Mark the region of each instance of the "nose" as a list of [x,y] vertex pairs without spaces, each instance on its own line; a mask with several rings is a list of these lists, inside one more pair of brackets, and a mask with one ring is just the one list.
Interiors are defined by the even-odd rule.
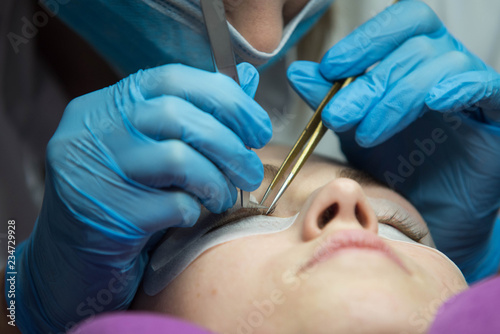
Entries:
[[303,231],[302,232],[304,240],[308,241],[316,238],[324,233],[330,233],[336,230],[357,229],[364,229],[374,233],[378,233],[378,220],[366,197],[362,188],[357,182],[346,178],[339,178],[327,184],[309,197],[304,206],[298,219],[302,224]]

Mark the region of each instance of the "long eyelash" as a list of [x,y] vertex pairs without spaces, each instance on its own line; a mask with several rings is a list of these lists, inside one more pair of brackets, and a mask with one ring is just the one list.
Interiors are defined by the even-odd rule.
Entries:
[[[389,225],[395,228],[415,241],[418,242],[426,236],[430,232],[426,231],[422,231],[416,228],[416,224],[409,219],[409,216],[404,216],[398,210],[390,216],[386,217],[378,217],[379,223]],[[254,208],[242,208],[234,212],[225,212],[224,214],[220,215],[218,221],[211,226],[205,233],[205,235],[215,231],[221,227],[230,225],[239,222],[240,220],[254,216],[262,215],[266,215],[266,209]],[[268,216],[272,215],[276,209],[274,207],[267,215]]]
[[391,215],[393,216],[387,217],[379,217],[379,222],[385,224],[389,225],[395,228],[415,241],[418,242],[425,237],[428,233],[428,231],[422,231],[416,227],[416,223],[409,219],[409,216],[404,216],[402,219],[402,214],[397,211]]
[[220,215],[218,221],[213,224],[205,233],[205,235],[210,233],[224,226],[227,226],[235,223],[243,219],[255,216],[261,215],[265,215],[266,211],[265,209],[255,208],[241,208],[236,211],[232,212],[226,212]]

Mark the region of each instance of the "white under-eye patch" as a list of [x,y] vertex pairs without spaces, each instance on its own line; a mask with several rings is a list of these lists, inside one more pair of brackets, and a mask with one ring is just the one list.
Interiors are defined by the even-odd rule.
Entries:
[[387,239],[400,241],[407,242],[415,244],[419,244],[418,242],[412,239],[396,228],[392,226],[386,224],[378,223],[378,235]]
[[[292,217],[285,218],[273,217],[262,215],[254,216],[214,229],[214,227],[219,219],[219,215],[212,214],[205,210],[196,224],[190,228],[172,228],[168,230],[163,240],[154,252],[146,270],[143,282],[145,293],[151,296],[155,295],[162,290],[183,271],[199,256],[208,249],[223,243],[245,237],[281,232],[292,226],[298,214]],[[229,210],[233,212],[240,208],[235,207]]]

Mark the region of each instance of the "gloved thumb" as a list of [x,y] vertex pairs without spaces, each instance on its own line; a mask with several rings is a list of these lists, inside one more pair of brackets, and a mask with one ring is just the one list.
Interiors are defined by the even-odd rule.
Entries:
[[256,92],[258,87],[259,81],[259,74],[256,68],[250,64],[245,62],[237,65],[237,69],[241,88],[243,89],[248,96],[254,98]]
[[443,81],[431,89],[429,93],[425,98],[425,102],[430,109],[436,110],[442,112],[455,112],[473,109],[477,109],[481,110],[486,122],[500,126],[500,75],[491,71],[472,71],[456,75]]
[[317,108],[328,92],[331,89],[332,83],[326,80],[320,73],[319,68],[319,64],[307,61],[296,61],[288,68],[287,75],[289,82],[292,87],[301,98],[314,110]]

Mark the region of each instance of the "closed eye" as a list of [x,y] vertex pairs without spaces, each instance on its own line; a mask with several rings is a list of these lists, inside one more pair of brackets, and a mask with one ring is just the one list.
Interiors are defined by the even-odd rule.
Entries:
[[414,241],[419,242],[430,233],[428,230],[424,230],[419,227],[419,223],[414,221],[408,216],[404,216],[399,212],[395,212],[390,216],[378,217],[379,223],[385,224],[391,226],[399,231]]
[[241,208],[236,211],[231,212],[227,211],[219,216],[219,220],[213,224],[209,230],[204,233],[208,234],[215,231],[220,228],[226,226],[233,224],[243,219],[255,216],[261,215],[265,215],[267,210],[258,208]]
[[[418,223],[413,222],[409,217],[402,216],[399,212],[396,212],[390,216],[377,217],[379,223],[385,224],[393,227],[414,241],[418,242],[424,238],[429,232],[427,231],[423,231],[417,227]],[[221,215],[219,220],[215,223],[211,227],[205,234],[208,234],[217,230],[222,227],[231,225],[244,219],[260,215],[264,216],[266,211],[265,209],[253,208],[242,208],[230,213],[228,212]]]

